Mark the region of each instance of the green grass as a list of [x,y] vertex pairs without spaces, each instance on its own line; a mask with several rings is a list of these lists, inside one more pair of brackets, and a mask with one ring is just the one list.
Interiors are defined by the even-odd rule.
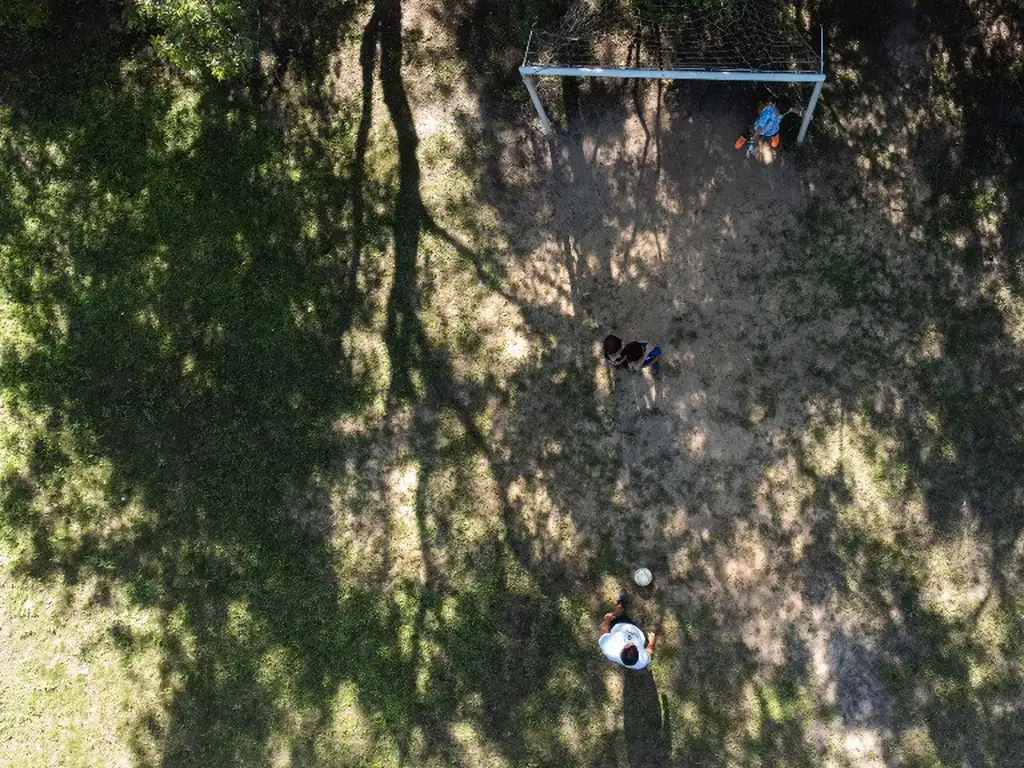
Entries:
[[[5,616],[14,637],[5,669],[4,750],[17,764],[129,762],[210,765],[270,763],[288,756],[303,763],[451,764],[463,750],[488,749],[531,760],[559,747],[549,734],[516,739],[553,707],[587,708],[576,680],[591,674],[566,622],[583,613],[578,596],[557,603],[543,598],[485,512],[498,513],[482,430],[488,422],[480,397],[470,396],[465,408],[446,402],[454,373],[444,358],[475,356],[484,343],[471,312],[455,318],[424,305],[421,328],[396,341],[410,351],[407,359],[390,356],[391,379],[417,382],[392,392],[363,340],[387,338],[381,294],[350,289],[355,280],[399,282],[370,246],[356,266],[351,247],[353,193],[364,197],[361,242],[383,244],[396,221],[378,214],[394,191],[397,158],[385,132],[374,128],[367,157],[356,161],[353,110],[322,119],[300,96],[297,112],[282,118],[270,105],[238,104],[229,91],[180,83],[161,68],[128,63],[109,79],[73,94],[41,95],[29,118],[4,110],[6,229],[3,245],[3,419]],[[388,506],[390,466],[414,468],[406,538],[392,529],[405,514]],[[415,401],[403,448],[381,465],[374,451],[388,442],[394,414],[410,396]],[[443,248],[434,255],[438,280],[466,268]],[[70,658],[34,638],[67,628]],[[352,560],[357,543],[377,533],[386,549]],[[352,540],[322,535],[351,512]],[[362,423],[364,430],[346,438],[332,427],[341,419]],[[41,614],[31,606],[51,593],[61,607]],[[355,193],[347,173],[359,161],[366,176]],[[331,498],[358,493],[360,502],[335,510]],[[432,352],[434,333],[453,348]],[[77,671],[93,654],[89,675]]]
[[[776,273],[744,277],[742,290],[783,293],[779,323],[751,342],[754,353],[733,392],[714,393],[707,431],[779,439],[745,455],[757,461],[642,456],[621,486],[630,447],[621,437],[615,401],[595,377],[589,349],[577,349],[579,319],[520,298],[507,246],[528,223],[536,243],[548,237],[543,212],[509,217],[485,181],[499,150],[470,124],[418,140],[407,102],[432,90],[429,52],[375,64],[368,122],[359,91],[331,95],[301,67],[269,94],[195,82],[158,63],[143,49],[96,46],[62,84],[25,75],[0,105],[0,656],[0,765],[775,765],[866,764],[846,750],[851,733],[875,737],[881,759],[913,765],[1010,765],[1024,732],[1019,711],[1024,507],[1022,352],[1010,322],[1023,300],[993,245],[986,261],[955,250],[961,228],[1001,223],[1008,181],[969,187],[946,210],[895,223],[887,203],[901,154],[885,150],[886,172],[867,178],[863,198],[813,206],[779,244],[794,262]],[[660,636],[654,675],[618,677],[596,654],[596,623],[640,554],[659,568],[658,589],[643,607]],[[822,370],[780,380],[780,342],[793,337],[812,347]],[[469,70],[470,26],[458,26],[445,77]],[[807,409],[798,427],[774,427],[788,393]],[[824,337],[818,326],[838,315],[854,319],[846,336]],[[860,167],[837,150],[826,174]],[[521,93],[497,126],[516,123]],[[682,314],[674,338],[696,340]],[[340,37],[358,47],[357,24]]]

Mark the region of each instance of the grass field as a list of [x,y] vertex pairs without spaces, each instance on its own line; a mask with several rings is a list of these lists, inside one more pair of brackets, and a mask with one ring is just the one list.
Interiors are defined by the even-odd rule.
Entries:
[[[381,0],[296,7],[270,24],[258,72],[246,86],[211,85],[173,70],[119,26],[73,18],[48,37],[5,39],[0,130],[0,766],[654,766],[1020,765],[1024,725],[1024,256],[1024,22],[1017,2],[805,3],[829,34],[829,78],[808,143],[762,163],[733,152],[730,141],[764,94],[751,88],[543,84],[561,133],[544,139],[515,70],[526,31],[544,4]],[[654,590],[635,599],[659,639],[652,674],[622,675],[597,650],[599,619],[639,564],[654,570]],[[599,363],[598,343],[610,330],[654,339],[666,349],[661,378],[613,376]]]

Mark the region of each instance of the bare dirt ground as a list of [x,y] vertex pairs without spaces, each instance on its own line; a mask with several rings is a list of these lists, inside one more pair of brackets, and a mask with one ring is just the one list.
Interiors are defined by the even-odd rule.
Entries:
[[[794,652],[808,654],[808,683],[820,699],[837,701],[861,727],[838,749],[862,766],[880,758],[877,728],[884,728],[888,703],[866,646],[850,639],[836,606],[808,598],[803,571],[793,567],[821,513],[814,505],[802,505],[791,447],[802,439],[818,348],[843,331],[843,317],[818,317],[796,326],[792,322],[793,301],[812,301],[811,285],[798,297],[777,292],[772,276],[798,270],[804,246],[798,233],[811,196],[794,147],[748,159],[730,146],[756,96],[750,90],[724,87],[705,94],[640,86],[631,109],[606,101],[588,105],[569,131],[548,141],[525,134],[506,138],[506,174],[523,180],[510,196],[495,194],[494,203],[516,226],[505,268],[522,301],[549,306],[558,325],[539,329],[594,355],[590,368],[608,432],[603,447],[621,460],[611,497],[567,498],[579,537],[596,543],[611,530],[626,564],[657,563],[660,588],[650,609],[666,617],[709,605],[719,623],[713,642],[702,643],[707,656],[717,653],[712,644],[736,640],[755,655],[759,678],[768,683]],[[598,360],[597,343],[608,332],[661,344],[665,354],[660,377],[609,373]],[[679,677],[705,677],[699,631],[681,657],[667,663]],[[824,750],[829,742],[827,726],[810,724],[814,742]],[[687,645],[681,637],[666,639],[666,655]],[[553,407],[550,402],[536,402],[538,411]],[[687,630],[669,622],[673,634]]]

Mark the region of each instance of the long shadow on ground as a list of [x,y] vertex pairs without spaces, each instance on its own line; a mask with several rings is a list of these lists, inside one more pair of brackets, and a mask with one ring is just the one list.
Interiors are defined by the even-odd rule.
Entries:
[[[390,665],[366,644],[394,635],[393,616],[373,609],[377,598],[349,591],[343,599],[327,538],[294,517],[289,500],[331,453],[331,423],[363,402],[366,393],[338,344],[360,307],[337,302],[355,265],[338,256],[341,183],[326,164],[309,163],[302,186],[287,173],[290,148],[273,132],[265,112],[242,93],[204,88],[185,110],[159,72],[142,66],[126,74],[98,47],[77,62],[90,76],[70,90],[37,91],[21,101],[5,151],[4,198],[17,202],[6,208],[4,284],[34,342],[23,355],[5,355],[0,374],[12,415],[28,427],[32,414],[45,413],[26,468],[4,480],[4,518],[27,544],[18,568],[34,578],[86,585],[155,612],[160,626],[156,635],[117,623],[110,634],[127,661],[145,649],[159,648],[166,701],[141,724],[134,740],[139,761],[170,765],[263,764],[282,721],[281,700],[292,700],[301,720],[292,747],[293,757],[310,759],[315,733],[341,680],[361,673],[352,658],[369,657],[375,678],[386,680]],[[77,487],[74,472],[93,463],[109,467],[109,475],[98,487]],[[35,233],[21,224],[33,215],[41,217]],[[46,145],[61,147],[58,157],[39,150]]]

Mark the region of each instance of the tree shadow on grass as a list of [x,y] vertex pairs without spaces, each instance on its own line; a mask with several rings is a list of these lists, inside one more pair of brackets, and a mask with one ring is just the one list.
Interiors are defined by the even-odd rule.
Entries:
[[[1024,517],[1020,471],[1024,405],[1017,381],[1024,362],[1008,326],[1005,308],[1021,298],[1008,291],[997,302],[984,284],[1005,272],[1005,253],[991,253],[988,270],[979,270],[973,256],[955,248],[940,230],[962,227],[962,220],[912,209],[904,228],[896,226],[883,215],[864,213],[864,197],[856,221],[835,212],[808,227],[819,254],[808,263],[835,289],[841,311],[851,311],[864,321],[860,334],[819,355],[825,369],[842,359],[844,372],[821,389],[840,404],[834,427],[852,429],[848,441],[869,456],[875,472],[890,486],[888,504],[923,510],[928,536],[913,524],[898,527],[894,541],[849,514],[853,497],[832,499],[829,519],[820,526],[811,563],[828,567],[833,590],[858,611],[880,617],[882,629],[875,641],[881,676],[890,704],[892,737],[882,743],[888,758],[975,765],[1000,764],[1009,761],[1024,724],[1005,702],[1018,698],[1024,685],[1014,660],[1019,644],[994,639],[1020,635],[1020,583],[1016,576]],[[904,268],[905,249],[898,245],[915,225],[932,232],[926,258]],[[836,236],[866,227],[891,247],[847,249]],[[808,567],[808,583],[819,596],[824,574]],[[935,568],[952,567],[948,578],[933,574]],[[937,595],[935,580],[949,580]],[[859,418],[870,434],[857,434]],[[894,338],[883,329],[902,328]]]
[[[470,723],[494,749],[519,759],[567,760],[567,746],[552,732],[530,738],[530,718],[560,707],[585,708],[584,686],[551,684],[556,666],[587,679],[586,655],[565,640],[573,634],[555,600],[565,584],[523,592],[524,542],[498,531],[477,543],[457,540],[451,511],[474,491],[468,465],[482,455],[493,469],[498,460],[476,423],[487,392],[456,378],[447,349],[428,338],[420,313],[425,301],[421,243],[424,233],[457,242],[430,218],[420,196],[416,133],[402,79],[401,6],[389,0],[377,3],[364,31],[361,61],[364,93],[357,119],[331,112],[309,79],[321,68],[315,35],[280,59],[289,91],[271,105],[235,89],[184,85],[152,66],[111,67],[106,76],[58,105],[45,100],[12,123],[4,190],[20,205],[12,213],[3,285],[32,344],[4,359],[0,373],[14,416],[36,441],[23,468],[4,479],[4,514],[20,550],[17,571],[35,579],[93,586],[97,593],[152,612],[158,625],[151,633],[116,622],[110,636],[127,663],[148,650],[159,654],[162,698],[141,719],[132,740],[138,762],[146,764],[263,764],[286,753],[294,763],[345,763],[352,758],[329,741],[335,698],[344,682],[354,682],[359,703],[371,714],[370,741],[396,745],[401,762],[466,760],[452,721]],[[374,437],[339,435],[337,421],[363,414],[374,395],[365,365],[343,343],[376,298],[358,287],[379,285],[374,249],[390,239],[395,259],[383,334],[391,368],[385,396],[389,419],[412,409],[411,456],[421,464],[413,507],[427,579],[374,589],[342,582],[333,537],[329,479],[360,467],[362,537],[388,539],[390,519],[375,513],[391,494],[386,473],[366,461]],[[397,189],[392,200],[367,157],[376,65],[397,140]],[[439,414],[455,416],[464,435],[446,452]],[[283,138],[278,124],[296,116],[317,118]],[[472,566],[475,579],[456,585],[456,558]],[[514,523],[503,477],[498,483],[506,525]],[[506,547],[520,554],[517,574],[506,573]],[[451,489],[437,491],[454,468]],[[89,484],[94,465],[107,472]]]
[[[386,405],[397,419],[406,407],[411,409],[411,454],[419,464],[414,506],[420,553],[427,574],[417,596],[411,635],[418,668],[430,670],[428,690],[421,691],[412,675],[404,692],[412,706],[412,718],[397,734],[401,761],[418,762],[435,755],[453,763],[465,759],[452,735],[452,723],[460,718],[470,720],[494,749],[514,760],[569,760],[568,748],[552,733],[534,734],[529,724],[532,714],[546,708],[548,715],[590,705],[575,686],[552,696],[552,672],[567,661],[581,675],[580,663],[587,656],[569,640],[572,632],[554,606],[561,585],[546,581],[526,595],[514,587],[505,559],[510,553],[520,572],[536,571],[514,519],[501,462],[476,422],[487,402],[487,390],[457,377],[447,348],[429,336],[420,313],[429,298],[421,242],[425,236],[438,238],[459,250],[462,244],[436,222],[422,201],[417,133],[402,76],[402,13],[398,0],[378,0],[364,29],[362,48],[364,100],[373,80],[374,47],[379,49],[379,79],[386,108],[397,137],[398,184],[390,220],[394,257],[393,283],[387,300],[384,339],[392,365]],[[458,541],[452,522],[465,497],[474,493],[470,472],[464,472],[460,463],[473,456],[482,457],[497,489],[501,517],[494,532],[474,545]],[[461,479],[450,493],[438,494],[435,485],[454,469]],[[461,568],[455,558],[471,567],[478,583],[469,588],[459,585]],[[460,436],[453,446],[443,430],[446,416],[454,417]],[[422,729],[427,743],[416,746],[410,738],[415,729]],[[443,606],[456,598],[455,618],[446,618]],[[480,702],[476,714],[465,703],[474,698]],[[437,562],[446,558],[447,569]]]
[[[755,759],[765,765],[811,766],[820,764],[823,746],[814,730],[822,715],[811,684],[810,652],[799,624],[786,626],[781,659],[773,665],[763,665],[755,649],[733,635],[725,612],[704,598],[693,598],[685,607],[673,609],[680,628],[679,637],[667,637],[672,649],[660,649],[679,656],[668,685],[673,695],[672,706],[662,693],[660,730],[648,732],[647,742],[638,742],[641,756],[643,743],[655,745],[649,764],[638,758],[635,765],[658,765],[663,749],[660,742],[665,739],[672,765],[712,766]],[[657,703],[645,683],[647,711],[656,711]],[[658,720],[647,714],[646,721],[649,730]],[[626,711],[627,741],[629,737],[630,715]]]
[[[866,226],[883,242],[899,242],[902,233],[882,216],[861,212],[855,220],[834,210],[822,217],[814,210],[807,229],[817,253],[804,263],[835,291],[837,312],[854,314],[863,324],[847,341],[818,350],[821,372],[842,370],[842,374],[823,374],[818,395],[834,409],[821,427],[839,431],[842,450],[836,475],[822,476],[805,464],[800,471],[818,489],[809,503],[817,508],[813,544],[804,554],[804,593],[818,605],[832,605],[836,596],[857,615],[875,618],[877,630],[868,640],[873,663],[851,662],[861,683],[837,691],[851,713],[864,700],[888,713],[873,725],[887,759],[916,759],[976,765],[1005,763],[1021,733],[1021,719],[1005,709],[1005,701],[1018,695],[1023,683],[1013,661],[1017,643],[993,640],[1002,633],[1019,634],[1019,580],[1007,575],[1017,567],[1022,527],[1020,426],[1024,410],[1016,379],[1022,363],[998,309],[980,287],[958,278],[959,268],[947,245],[934,241],[930,260],[916,262],[910,271],[902,267],[903,248],[873,250],[851,233]],[[856,467],[865,461],[887,492],[881,508],[906,520],[872,523]],[[898,302],[876,292],[888,283],[902,297]],[[986,668],[985,676],[972,677],[969,669]],[[852,728],[865,726],[853,717]]]
[[843,3],[811,3],[812,10],[825,24],[833,59],[845,73],[825,83],[826,120],[814,141],[828,153],[808,167],[816,183],[829,175],[835,199],[813,206],[806,221],[807,249],[793,270],[808,270],[834,297],[831,315],[856,317],[854,334],[818,349],[817,399],[835,404],[828,428],[840,430],[887,486],[887,504],[906,513],[892,540],[850,512],[863,503],[850,474],[828,477],[803,470],[818,487],[845,486],[842,492],[815,502],[825,510],[806,564],[806,590],[817,602],[829,592],[881,622],[875,643],[896,736],[883,744],[889,758],[977,765],[1006,763],[1024,725],[1007,702],[1019,698],[1024,683],[1016,662],[1020,644],[997,639],[1020,635],[1018,571],[1024,522],[1021,437],[1024,407],[1019,381],[1023,365],[1016,320],[1022,302],[1018,213],[1008,201],[1018,199],[1024,165],[1020,51],[1008,42],[1019,38],[1024,22],[1019,4],[948,1],[928,4],[897,3],[871,14]]
[[225,89],[176,91],[157,69],[143,68],[98,80],[69,98],[59,91],[7,125],[5,197],[16,201],[5,239],[4,285],[12,310],[33,342],[4,357],[0,371],[9,413],[35,439],[26,466],[4,481],[4,517],[20,549],[17,570],[34,578],[90,588],[154,613],[160,626],[155,635],[115,624],[111,635],[126,658],[157,648],[164,699],[140,724],[132,740],[140,763],[172,765],[257,764],[267,763],[277,735],[288,730],[293,759],[311,761],[315,737],[340,682],[364,674],[353,658],[373,659],[367,696],[390,671],[377,650],[398,632],[376,596],[341,592],[328,539],[295,516],[289,500],[335,449],[331,424],[366,401],[366,389],[341,350],[340,340],[360,309],[336,301],[348,279],[336,194],[343,182],[315,160],[303,167],[306,185],[289,173],[291,149],[270,127],[265,112]]
[[121,19],[122,9],[116,0],[98,0],[86,3],[75,0],[51,0],[37,3],[42,11],[38,24],[20,24],[16,21],[0,25],[0,66],[6,74],[0,85],[0,98],[7,105],[19,109],[33,109],[57,94],[73,95],[80,88],[88,88],[97,81],[115,75],[120,63],[141,47],[145,41],[141,35],[124,29]]
[[[0,372],[11,412],[37,436],[24,472],[5,479],[4,515],[24,548],[21,569],[38,578],[116,588],[160,618],[159,638],[115,626],[111,635],[127,654],[158,645],[169,699],[136,734],[139,762],[173,764],[264,763],[282,731],[293,762],[346,761],[350,755],[320,751],[332,700],[342,682],[355,681],[360,703],[377,716],[375,737],[393,737],[403,762],[466,759],[450,721],[468,722],[508,759],[568,764],[574,752],[554,730],[533,727],[592,706],[599,683],[559,603],[621,568],[622,553],[587,563],[575,585],[564,559],[540,560],[509,489],[515,481],[542,490],[567,510],[586,497],[610,498],[617,473],[594,460],[604,424],[585,352],[564,347],[578,341],[573,319],[523,300],[521,310],[544,349],[498,396],[513,413],[504,456],[477,424],[496,383],[472,384],[455,375],[451,350],[428,334],[420,314],[429,292],[425,237],[440,238],[473,262],[486,285],[498,285],[501,263],[465,247],[424,209],[415,126],[401,76],[401,5],[381,0],[364,32],[363,99],[350,173],[342,179],[322,147],[349,136],[354,124],[328,122],[299,161],[253,106],[227,92],[203,91],[189,108],[158,79],[118,81],[50,106],[57,118],[19,123],[0,182],[12,202],[3,284],[33,342],[22,356],[4,356]],[[1021,403],[1012,383],[1020,364],[991,308],[935,310],[936,295],[906,291],[907,303],[929,309],[914,322],[933,323],[948,341],[949,361],[917,370],[918,383],[893,373],[892,383],[925,405],[920,413],[875,406],[877,368],[814,384],[807,396],[836,394],[866,410],[879,430],[902,437],[911,478],[923,488],[936,528],[950,527],[965,500],[981,509],[982,528],[997,542],[993,587],[1008,606],[1015,594],[999,574],[1020,535],[1017,434],[1012,425]],[[387,415],[397,424],[407,408],[413,412],[410,455],[419,462],[412,515],[427,578],[385,593],[339,583],[335,552],[325,539],[334,518],[297,515],[291,499],[321,492],[312,477],[346,467],[365,470],[368,499],[387,499],[389,478],[369,463],[345,463],[370,451],[364,436],[339,437],[334,422],[364,409],[369,387],[339,342],[362,316],[357,277],[370,271],[374,244],[394,242],[394,282],[386,303]],[[742,756],[801,762],[807,754],[799,659],[789,680],[757,681],[752,651],[716,622],[720,606],[710,606],[670,688],[700,718],[670,732],[695,760],[717,765],[742,727],[735,702],[751,691],[764,728],[741,747]],[[892,689],[913,695],[899,667],[911,668],[941,693],[927,708],[894,711],[900,728],[926,723],[944,760],[976,760],[979,743],[952,735],[955,725],[979,726],[985,716],[957,659],[901,644],[892,630]],[[949,646],[974,654],[962,639],[971,628],[931,614],[910,573],[894,594],[878,593],[874,611],[901,617],[922,647]],[[398,137],[398,189],[384,201],[365,160],[378,46],[385,103]],[[479,542],[459,543],[451,511],[475,491],[465,466],[483,456],[500,499],[500,524]],[[810,263],[846,308],[871,310],[862,280],[876,265],[857,254],[825,253]],[[824,558],[838,567],[875,562],[872,583],[891,581],[898,552],[855,541],[844,551],[826,524]],[[902,349],[868,335],[837,350],[890,373],[904,369]],[[611,273],[608,253],[574,273],[572,305]],[[579,136],[564,147],[566,177],[586,179],[587,159]],[[67,478],[85,462],[106,468],[110,476],[84,489]],[[388,536],[387,523],[360,508],[363,534]],[[456,554],[487,578],[459,584]],[[528,161],[549,162],[547,144],[525,142]],[[553,230],[572,251],[569,235],[586,234],[579,220]],[[541,390],[546,400],[580,405],[553,413],[530,399]],[[952,455],[923,429],[933,412]],[[437,413],[455,419],[460,437],[453,445]],[[1002,711],[993,729],[1012,734],[1014,714]],[[622,180],[636,172],[627,162],[615,171]],[[523,223],[502,210],[509,232]],[[345,211],[352,211],[352,232],[341,229]],[[385,201],[391,216],[372,213]]]

